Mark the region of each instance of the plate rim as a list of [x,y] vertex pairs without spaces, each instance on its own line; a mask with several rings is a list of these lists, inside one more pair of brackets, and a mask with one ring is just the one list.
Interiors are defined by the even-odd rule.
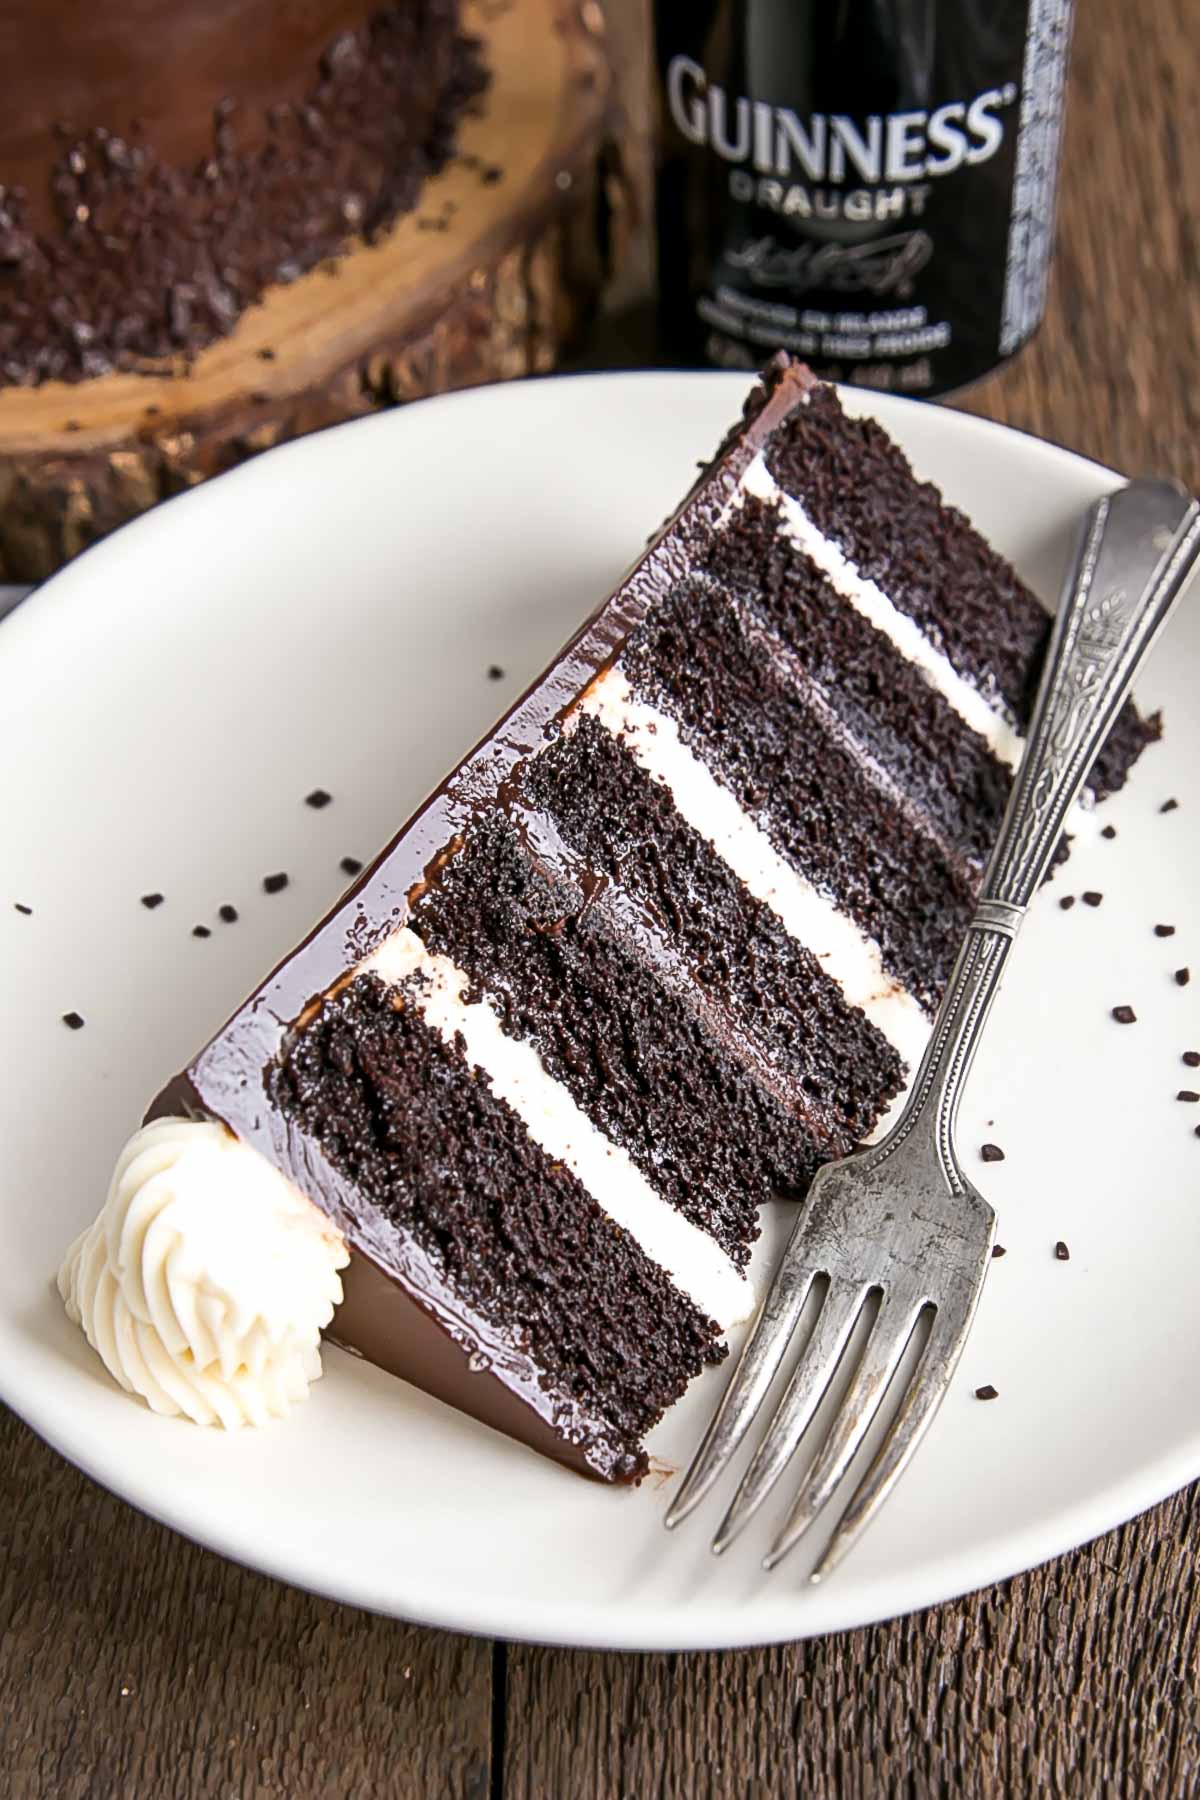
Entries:
[[[269,1537],[261,1538],[251,1554],[243,1543],[230,1541],[218,1524],[204,1530],[188,1512],[133,1475],[124,1481],[76,1445],[56,1421],[30,1416],[0,1362],[0,1397],[28,1427],[90,1479],[152,1519],[218,1555],[307,1592],[416,1624],[520,1642],[640,1652],[736,1648],[790,1641],[878,1623],[956,1600],[1049,1561],[1106,1534],[1200,1476],[1200,1428],[1157,1458],[1052,1514],[1044,1525],[1035,1520],[998,1538],[974,1541],[935,1566],[939,1570],[938,1596],[912,1592],[905,1569],[890,1571],[884,1584],[862,1592],[880,1594],[882,1605],[841,1613],[836,1623],[800,1618],[775,1631],[765,1629],[755,1613],[734,1602],[699,1599],[663,1618],[670,1629],[592,1630],[597,1608],[590,1602],[532,1603],[522,1623],[493,1615],[502,1602],[487,1596],[469,1603],[457,1592],[441,1608],[401,1607],[361,1591],[354,1581],[321,1579],[271,1555]],[[39,630],[49,611],[84,603],[95,560],[124,555],[130,530],[145,535],[171,528],[171,504],[220,506],[230,483],[274,480],[285,459],[336,457],[339,433],[394,430],[411,405],[313,432],[178,495],[98,541],[49,578],[2,624],[10,634]],[[1021,439],[1027,452],[1061,468],[1064,461],[1100,492],[1123,480],[1117,472],[1079,452],[1016,427],[906,397],[843,389],[856,412],[879,411],[884,420],[936,412],[950,433],[989,441]],[[412,404],[467,407],[520,405],[524,393],[553,384],[721,383],[730,393],[744,393],[750,376],[728,371],[640,369],[580,372],[468,389]]]

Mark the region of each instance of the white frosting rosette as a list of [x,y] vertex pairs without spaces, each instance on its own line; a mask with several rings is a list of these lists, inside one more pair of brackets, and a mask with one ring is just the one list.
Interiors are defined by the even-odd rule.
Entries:
[[342,1235],[278,1170],[218,1123],[171,1118],[156,1121],[136,1133],[120,1155],[101,1214],[70,1247],[57,1281],[66,1309],[124,1390],[141,1396],[154,1411],[228,1429],[286,1415],[321,1373],[320,1334],[343,1295],[338,1271],[349,1259]]

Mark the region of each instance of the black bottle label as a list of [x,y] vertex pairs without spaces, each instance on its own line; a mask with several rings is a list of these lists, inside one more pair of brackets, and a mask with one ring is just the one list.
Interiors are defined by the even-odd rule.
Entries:
[[977,378],[1019,347],[1041,322],[1050,258],[1072,0],[707,0],[659,0],[656,28],[664,120],[664,150],[659,191],[661,283],[668,347],[685,358],[738,367],[756,367],[780,346],[801,355],[826,377],[902,392],[935,396]]

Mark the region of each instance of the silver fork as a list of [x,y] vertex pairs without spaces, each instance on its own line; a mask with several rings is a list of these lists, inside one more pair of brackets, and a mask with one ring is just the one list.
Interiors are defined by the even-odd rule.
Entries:
[[672,1529],[693,1511],[724,1471],[766,1397],[815,1283],[828,1282],[800,1361],[712,1543],[718,1555],[729,1545],[773,1490],[813,1419],[871,1295],[879,1305],[840,1406],[763,1563],[771,1569],[790,1551],[832,1497],[876,1417],[923,1314],[932,1320],[882,1443],[843,1513],[811,1580],[826,1577],[874,1517],[910,1461],[944,1396],[970,1329],[993,1247],[996,1214],[960,1169],[953,1144],[959,1096],[1025,910],[1052,860],[1066,820],[1138,670],[1200,554],[1200,507],[1172,482],[1142,480],[1094,504],[1086,518],[1058,609],[1026,745],[975,912],[905,1106],[885,1139],[819,1171],[730,1383],[665,1522]]

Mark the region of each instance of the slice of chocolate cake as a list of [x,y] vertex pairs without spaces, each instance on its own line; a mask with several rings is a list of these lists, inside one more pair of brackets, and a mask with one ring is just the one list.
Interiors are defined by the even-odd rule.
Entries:
[[[844,415],[835,392],[781,357],[752,392],[744,419],[625,581],[488,739],[470,754],[329,915],[155,1102],[149,1113],[217,1121],[321,1210],[351,1251],[332,1338],[555,1458],[606,1480],[635,1480],[647,1467],[642,1438],[754,1306],[745,1272],[764,1200],[803,1196],[816,1168],[875,1129],[920,1055],[1005,803],[1049,620],[1012,571],[908,466],[877,425]],[[1117,786],[1155,729],[1127,709],[1093,775],[1096,797]]]

